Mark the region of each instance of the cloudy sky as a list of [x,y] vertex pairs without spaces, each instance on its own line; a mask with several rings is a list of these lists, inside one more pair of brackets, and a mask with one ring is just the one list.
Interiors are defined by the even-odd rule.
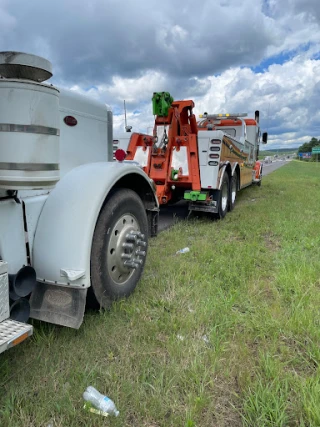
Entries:
[[197,2],[189,0],[71,0],[0,0],[0,50],[16,50],[44,56],[52,62],[54,75],[52,83],[87,94],[112,106],[115,114],[114,122],[115,132],[124,130],[123,100],[126,99],[128,124],[136,131],[147,131],[153,124],[151,100],[153,91],[169,91],[175,99],[194,99],[196,106],[195,113],[210,112],[246,112],[252,116],[256,108],[261,111],[261,125],[269,134],[268,148],[297,147],[314,136],[320,139],[320,0],[201,0]]

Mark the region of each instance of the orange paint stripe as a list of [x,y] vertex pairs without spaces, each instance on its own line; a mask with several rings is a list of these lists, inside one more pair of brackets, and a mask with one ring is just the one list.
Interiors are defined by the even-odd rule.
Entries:
[[12,342],[12,346],[18,345],[18,344],[22,342],[27,338],[28,338],[29,334],[27,331],[26,333],[25,333],[14,340]]

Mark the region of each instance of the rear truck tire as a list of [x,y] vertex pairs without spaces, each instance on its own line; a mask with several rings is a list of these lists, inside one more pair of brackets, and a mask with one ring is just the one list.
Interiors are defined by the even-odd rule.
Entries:
[[238,178],[236,172],[231,178],[230,186],[229,199],[229,210],[231,211],[234,209],[236,201],[238,184]]
[[218,203],[218,211],[217,216],[219,219],[223,219],[226,215],[228,210],[229,202],[229,192],[230,194],[229,187],[229,177],[227,173],[224,173],[222,180],[221,187],[219,192]]
[[113,300],[129,296],[135,289],[144,268],[148,244],[148,224],[146,210],[140,198],[133,190],[123,188],[116,190],[108,197],[101,210],[94,232],[91,251],[91,284],[89,298],[89,303],[94,306],[94,298],[101,308],[109,308]]

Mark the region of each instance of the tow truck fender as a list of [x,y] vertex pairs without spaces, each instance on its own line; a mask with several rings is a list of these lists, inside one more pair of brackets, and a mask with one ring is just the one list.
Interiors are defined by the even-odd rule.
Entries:
[[37,281],[42,283],[81,289],[87,289],[90,285],[90,259],[92,240],[96,223],[102,206],[110,191],[117,186],[123,186],[124,179],[126,188],[132,188],[134,182],[139,184],[139,188],[147,189],[148,199],[143,200],[147,210],[158,211],[158,202],[151,181],[138,165],[115,163],[100,162],[80,166],[74,169],[64,176],[48,196],[40,216],[35,235],[33,250],[33,264],[37,274]]
[[228,168],[226,167],[230,167],[230,163],[231,162],[227,161],[220,164],[218,175],[217,188],[219,190],[221,189],[222,181],[222,180],[225,170]]
[[234,162],[232,165],[231,170],[231,176],[233,177],[236,172],[237,167],[239,167],[239,166],[238,162]]
[[221,189],[222,181],[223,176],[225,171],[229,168],[230,177],[233,177],[236,172],[237,167],[239,167],[239,164],[236,162],[232,163],[232,165],[229,161],[225,161],[221,166],[219,170],[218,177],[218,183],[217,187],[219,190]]

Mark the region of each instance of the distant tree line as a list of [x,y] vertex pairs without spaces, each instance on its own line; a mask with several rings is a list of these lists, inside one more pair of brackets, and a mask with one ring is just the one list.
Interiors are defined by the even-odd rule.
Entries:
[[[317,138],[313,137],[310,141],[305,143],[299,147],[298,152],[299,153],[307,153],[312,152],[312,148],[316,146],[320,146],[320,139],[318,140]],[[317,160],[316,159],[316,154],[314,154],[310,160],[313,161]]]
[[316,139],[318,138],[313,137],[310,141],[305,143],[299,147],[298,152],[301,153],[312,152],[312,148],[319,145],[320,147],[320,140]]

